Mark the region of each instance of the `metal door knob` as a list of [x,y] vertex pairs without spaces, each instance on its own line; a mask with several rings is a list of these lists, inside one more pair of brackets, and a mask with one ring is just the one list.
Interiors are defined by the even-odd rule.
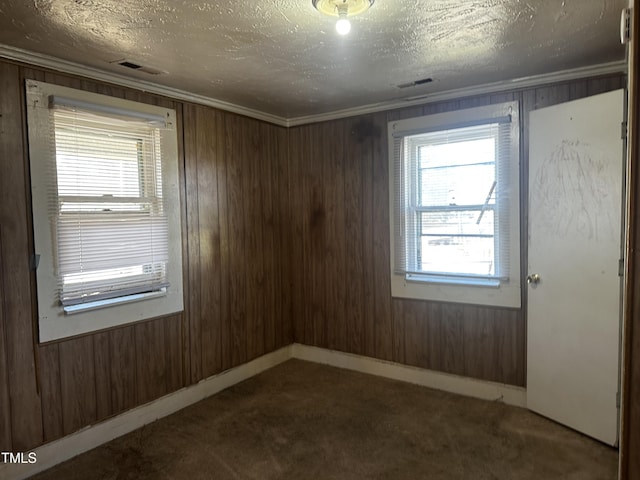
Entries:
[[538,274],[532,274],[527,276],[527,283],[532,284],[538,284],[540,281],[540,275]]

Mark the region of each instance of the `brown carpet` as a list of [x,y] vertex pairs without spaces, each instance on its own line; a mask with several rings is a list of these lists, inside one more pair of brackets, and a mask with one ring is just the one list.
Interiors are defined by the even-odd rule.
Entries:
[[58,479],[124,480],[179,479],[191,480],[204,479],[412,479],[464,479],[607,480],[616,478],[617,454],[615,450],[522,409],[495,402],[472,399],[399,382],[296,360],[292,360],[199,403],[75,458],[35,477],[39,480]]

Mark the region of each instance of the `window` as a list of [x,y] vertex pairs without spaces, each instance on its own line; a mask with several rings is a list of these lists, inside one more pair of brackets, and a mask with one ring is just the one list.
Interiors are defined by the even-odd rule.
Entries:
[[35,247],[41,259],[37,272],[40,340],[47,341],[182,310],[182,273],[175,111],[37,82],[29,81],[27,85],[29,138]]
[[401,297],[516,307],[520,307],[519,238],[519,153],[518,104],[512,103],[471,109],[393,122],[389,124],[391,191],[392,295]]

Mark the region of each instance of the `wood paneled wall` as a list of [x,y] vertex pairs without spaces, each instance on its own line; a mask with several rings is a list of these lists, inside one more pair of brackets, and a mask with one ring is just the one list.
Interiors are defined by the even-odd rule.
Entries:
[[[292,249],[292,310],[295,342],[360,354],[410,365],[492,381],[524,386],[526,369],[525,346],[526,322],[524,310],[398,299],[391,298],[389,278],[389,181],[386,126],[388,121],[515,100],[521,102],[521,198],[527,199],[528,115],[535,109],[623,87],[624,77],[607,76],[587,80],[429,104],[422,106],[291,128],[289,145],[290,205]],[[522,239],[527,239],[527,211],[522,201]],[[523,277],[526,271],[526,241],[521,258]]]
[[[389,286],[388,175],[386,124],[390,120],[512,100],[521,101],[523,194],[526,199],[528,112],[533,109],[622,87],[623,77],[613,76],[444,102],[287,129],[233,114],[0,60],[0,451],[26,451],[295,341],[441,371],[517,385],[525,384],[525,310],[392,299]],[[182,187],[185,308],[183,313],[43,345],[37,343],[35,276],[28,266],[33,250],[28,159],[23,87],[28,78],[174,108],[178,111]],[[526,212],[523,201],[523,239],[526,235]]]
[[[284,129],[232,114],[13,63],[0,61],[0,302],[0,451],[25,451],[186,386],[292,342],[287,288],[289,275],[283,238],[283,204],[286,198],[288,132]],[[33,79],[177,109],[182,187],[185,312],[140,323],[42,345],[37,343],[35,279],[28,265],[33,248],[24,92],[24,79]]]
[[258,121],[200,106],[184,105],[188,247],[189,303],[190,321],[188,334],[192,348],[188,373],[191,383],[252,359],[292,342],[288,294],[288,257],[283,245],[283,227],[287,185],[287,130]]

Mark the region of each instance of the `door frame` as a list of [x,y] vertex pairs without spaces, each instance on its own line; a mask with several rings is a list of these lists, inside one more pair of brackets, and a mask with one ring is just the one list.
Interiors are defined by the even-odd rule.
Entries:
[[635,70],[640,67],[640,15],[635,0],[630,0],[631,16],[631,40],[628,53],[628,97],[627,104],[628,110],[626,210],[625,281],[623,292],[622,388],[619,475],[620,480],[629,480],[640,478],[640,456],[630,453],[640,451],[640,295],[635,293],[635,287],[640,284],[640,168],[636,166],[640,160],[640,94],[639,77]]

